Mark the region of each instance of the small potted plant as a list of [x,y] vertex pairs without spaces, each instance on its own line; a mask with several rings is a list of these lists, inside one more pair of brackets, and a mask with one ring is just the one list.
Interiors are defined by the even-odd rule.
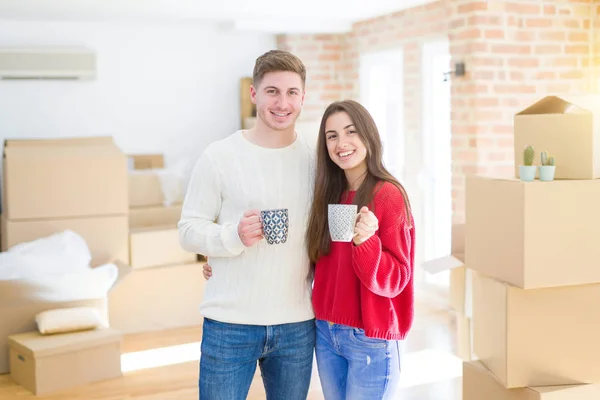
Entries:
[[537,167],[533,163],[535,153],[533,146],[530,145],[524,148],[524,156],[523,160],[524,164],[519,166],[519,174],[521,181],[530,182],[535,180],[536,171]]
[[554,157],[548,157],[547,152],[542,150],[541,157],[541,164],[539,168],[539,177],[540,181],[553,181],[555,174],[555,162]]

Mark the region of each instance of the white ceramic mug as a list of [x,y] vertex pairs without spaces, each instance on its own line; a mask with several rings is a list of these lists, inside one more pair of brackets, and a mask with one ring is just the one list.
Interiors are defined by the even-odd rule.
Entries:
[[357,212],[357,205],[349,204],[328,204],[328,223],[331,240],[335,242],[350,242],[356,234],[354,232],[356,221],[359,215]]

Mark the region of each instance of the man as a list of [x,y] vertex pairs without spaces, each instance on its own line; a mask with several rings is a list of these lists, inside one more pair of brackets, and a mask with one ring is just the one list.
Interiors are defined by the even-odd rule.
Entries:
[[[196,164],[185,199],[179,224],[180,242],[185,250],[209,256],[212,272],[200,310],[205,318],[202,337],[199,387],[201,400],[234,400],[246,398],[258,361],[268,399],[283,400],[306,399],[312,370],[315,335],[314,315],[311,303],[311,282],[309,278],[309,261],[304,240],[311,199],[314,165],[313,152],[304,137],[295,132],[295,124],[304,102],[306,73],[303,63],[288,51],[272,50],[256,59],[250,96],[257,109],[256,126],[249,130],[236,132],[232,135],[209,145]],[[264,240],[260,212],[268,209],[287,209],[289,218],[288,236],[285,243],[269,244]]]

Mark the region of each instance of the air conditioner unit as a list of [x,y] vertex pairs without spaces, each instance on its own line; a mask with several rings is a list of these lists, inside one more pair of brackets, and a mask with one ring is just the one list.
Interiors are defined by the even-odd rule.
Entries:
[[0,48],[0,79],[9,80],[26,80],[30,79],[45,80],[85,80],[96,79],[96,57],[94,52],[86,49],[42,48],[36,49],[26,48]]

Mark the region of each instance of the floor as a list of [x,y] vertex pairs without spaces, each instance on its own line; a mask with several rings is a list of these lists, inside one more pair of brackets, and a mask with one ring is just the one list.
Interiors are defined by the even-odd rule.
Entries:
[[[9,375],[0,375],[0,400],[20,400],[32,398],[50,400],[198,400],[197,383],[200,329],[195,327],[162,332],[148,333],[126,336],[123,346],[122,366],[124,373],[123,378],[89,385],[45,396],[35,396],[13,382]],[[461,400],[461,380],[462,362],[453,355],[455,339],[454,318],[447,309],[445,301],[438,296],[430,294],[427,290],[420,290],[417,296],[415,325],[405,345],[402,382],[403,389],[401,400]],[[249,400],[266,399],[258,371],[250,390]],[[313,378],[308,400],[323,399],[315,365]]]

